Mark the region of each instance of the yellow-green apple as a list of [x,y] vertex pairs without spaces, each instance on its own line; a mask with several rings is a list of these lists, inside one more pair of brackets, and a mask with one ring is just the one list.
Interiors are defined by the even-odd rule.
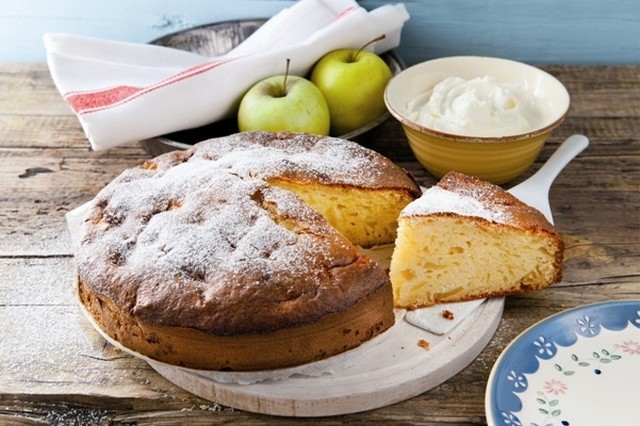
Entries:
[[368,43],[360,49],[341,49],[330,52],[321,58],[314,66],[310,79],[322,92],[329,106],[331,122],[331,134],[339,136],[344,135],[361,127],[381,117],[386,111],[384,100],[384,90],[393,74],[383,59],[374,53],[364,50],[368,44],[383,38],[383,36]]
[[297,76],[288,76],[289,61],[287,61],[287,70],[284,75],[271,76],[253,85],[244,95],[240,104],[237,118],[239,131],[250,131],[254,130],[302,132],[323,135],[328,135],[330,128],[330,116],[328,104],[323,95],[317,87],[307,79]]

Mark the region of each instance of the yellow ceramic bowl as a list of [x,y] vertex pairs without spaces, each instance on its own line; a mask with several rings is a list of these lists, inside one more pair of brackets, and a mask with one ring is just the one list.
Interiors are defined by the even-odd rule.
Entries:
[[[497,184],[508,182],[526,171],[536,159],[549,135],[564,120],[570,105],[569,95],[562,83],[549,74],[535,67],[514,61],[489,57],[459,56],[432,60],[409,67],[392,78],[385,91],[385,102],[390,112],[402,125],[411,148],[419,162],[433,175],[440,177],[450,171],[456,171],[475,176]],[[493,136],[478,136],[454,134],[432,129],[409,118],[408,104],[417,95],[427,92],[446,78],[455,76],[467,80],[488,76],[503,84],[514,84],[538,98],[545,106],[545,120],[538,127],[525,133],[515,134],[497,134]]]

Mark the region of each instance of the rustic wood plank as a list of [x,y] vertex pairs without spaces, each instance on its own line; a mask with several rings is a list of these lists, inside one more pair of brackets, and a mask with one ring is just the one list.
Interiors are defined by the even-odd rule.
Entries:
[[85,149],[57,148],[49,149],[27,148],[0,148],[0,188],[6,188],[0,192],[0,234],[7,237],[0,239],[0,255],[21,255],[28,254],[37,255],[66,254],[70,253],[64,216],[67,212],[89,200],[105,185],[127,167],[132,167],[149,156],[139,148],[133,149],[122,149],[119,154],[93,153]]
[[47,257],[43,258],[26,258],[0,259],[0,301],[0,322],[3,327],[3,337],[0,341],[0,363],[3,367],[3,374],[0,383],[0,394],[17,391],[16,386],[24,393],[73,393],[100,394],[120,397],[146,395],[164,391],[168,387],[142,362],[124,354],[108,345],[96,334],[77,308],[73,294],[75,271],[72,257]]
[[52,90],[53,84],[47,68],[41,64],[27,64],[18,69],[2,67],[0,73],[0,105],[2,105],[2,114],[49,115],[64,115],[70,113],[70,108],[64,103],[56,90]]

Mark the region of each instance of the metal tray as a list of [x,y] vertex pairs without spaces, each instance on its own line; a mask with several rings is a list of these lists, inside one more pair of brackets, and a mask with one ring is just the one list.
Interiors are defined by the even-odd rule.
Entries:
[[[253,19],[249,20],[235,20],[203,25],[169,34],[154,40],[149,43],[189,51],[208,56],[214,56],[226,53],[242,42],[268,20],[266,19]],[[193,144],[206,139],[232,134],[238,132],[236,118],[216,122],[200,127],[179,131],[140,142],[151,155],[158,155],[168,151],[189,149]],[[390,114],[386,112],[382,116],[367,125],[347,134],[337,136],[343,138],[358,141],[365,135],[369,133],[389,118]],[[390,68],[394,76],[406,67],[398,55],[392,50],[381,55]]]

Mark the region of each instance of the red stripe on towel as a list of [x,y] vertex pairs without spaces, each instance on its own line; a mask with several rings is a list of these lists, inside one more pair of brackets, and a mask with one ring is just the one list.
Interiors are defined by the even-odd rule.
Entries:
[[338,14],[335,18],[336,20],[341,18],[351,12],[355,10],[361,8],[358,6],[352,6],[347,8]]
[[144,87],[122,86],[117,86],[112,88],[89,92],[69,92],[63,96],[76,114],[85,114],[99,111],[120,105],[161,88],[181,81],[208,71],[233,60],[229,59],[230,60],[211,62],[188,68],[156,84]]
[[118,86],[113,88],[94,92],[79,94],[66,94],[65,99],[74,111],[79,114],[91,110],[100,109],[119,102],[141,91],[142,88],[127,86]]

